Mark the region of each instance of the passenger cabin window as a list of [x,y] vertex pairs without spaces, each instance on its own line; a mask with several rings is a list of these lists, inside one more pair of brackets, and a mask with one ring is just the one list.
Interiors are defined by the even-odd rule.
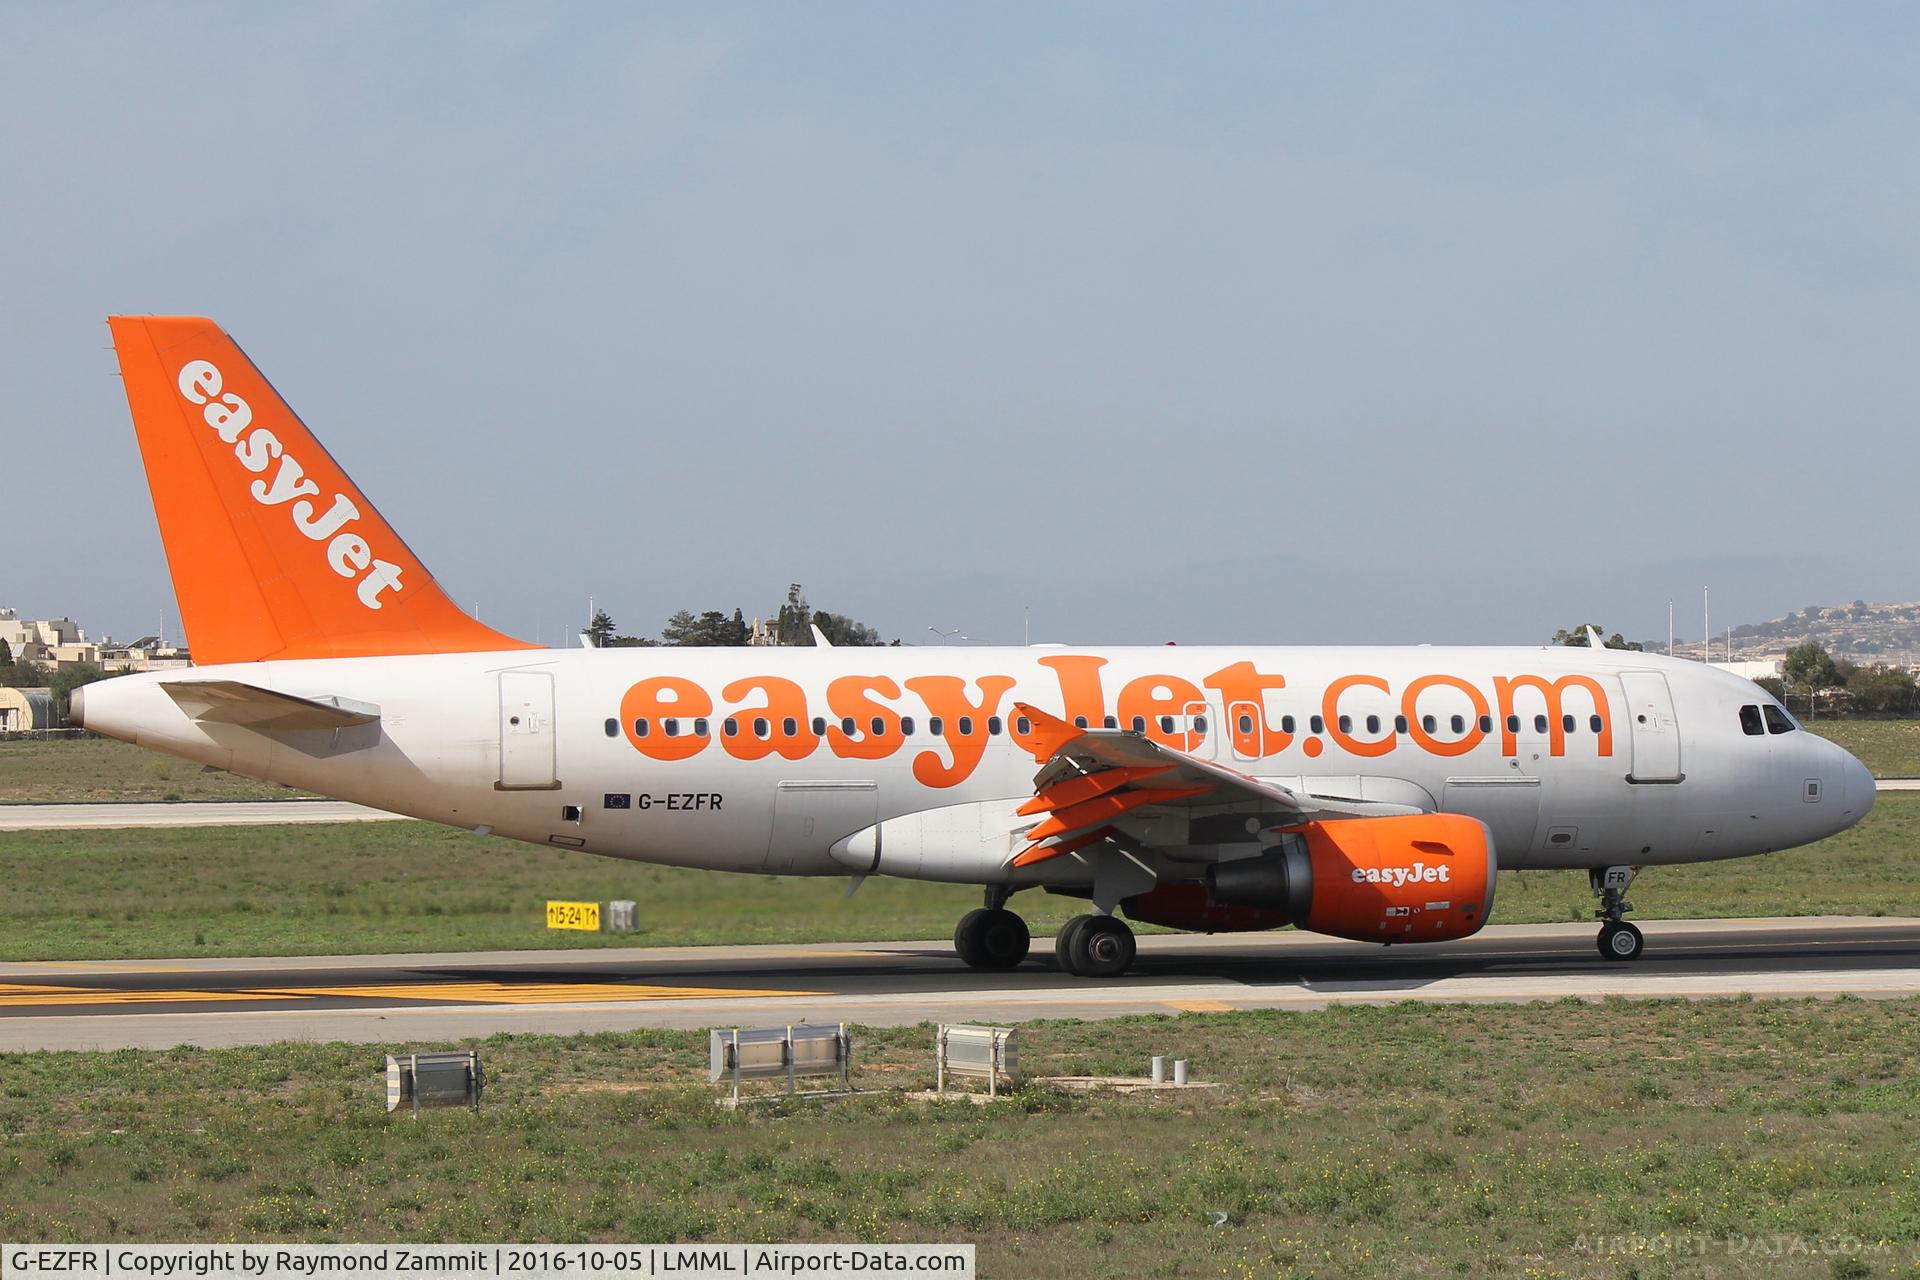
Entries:
[[771,735],[771,729],[770,722],[765,718],[756,718],[753,722],[753,730],[756,737],[767,740]]
[[997,736],[1001,734],[1003,730],[1003,722],[1002,718],[996,715],[988,718],[987,727],[989,735]]
[[1310,731],[1314,734],[1319,734],[1324,733],[1324,723],[1323,718],[1317,714],[1310,717],[1309,723]]
[[636,737],[646,737],[649,735],[650,727],[649,721],[645,718],[637,718],[634,723],[634,732]]
[[693,732],[694,736],[704,738],[709,736],[709,721],[705,718],[696,718],[694,722]]
[[[1490,734],[1493,730],[1493,719],[1491,715],[1481,715],[1479,718],[1479,731],[1483,734]],[[1517,729],[1517,722],[1515,726]]]
[[1143,734],[1146,730],[1146,722],[1144,717],[1136,715],[1131,722],[1131,731],[1137,734]]
[[1793,731],[1797,726],[1782,708],[1768,703],[1764,708],[1764,712],[1769,731],[1774,734],[1781,734]]
[[739,731],[739,724],[737,718],[729,717],[723,721],[723,735],[730,738],[738,735]]
[[1160,729],[1163,734],[1172,734],[1174,731],[1174,717],[1170,715],[1162,715],[1159,719],[1159,723]]
[[815,736],[824,736],[826,732],[826,718],[817,716],[812,719],[811,726],[812,731]]
[[[957,726],[960,736],[966,737],[973,735],[973,721],[971,717],[962,716],[957,719]],[[1082,725],[1084,728],[1084,718],[1082,718]]]
[[1366,726],[1368,734],[1379,734],[1381,722],[1378,715],[1369,714],[1366,718]]
[[857,723],[853,717],[844,717],[841,722],[841,729],[844,735],[851,737],[857,733]]
[[798,735],[798,723],[795,717],[785,717],[782,722],[782,734],[787,737],[794,737]]
[[1031,722],[1029,717],[1023,715],[1017,718],[1015,722],[1017,734],[1026,735],[1031,732]]
[[1113,730],[1118,728],[1118,721],[1116,716],[1110,714],[1104,717],[1104,726],[1106,729]]
[[1074,726],[1085,731],[1089,726],[1089,722],[1087,717],[1083,715],[1074,717]]
[[915,722],[913,717],[907,716],[901,718],[901,732],[903,736],[910,737],[914,734],[915,728]]
[[1762,736],[1765,731],[1762,713],[1758,705],[1742,705],[1739,710],[1739,718],[1743,732],[1749,736]]
[[1604,726],[1604,721],[1600,715],[1596,714],[1589,717],[1589,729],[1596,734],[1602,733]]
[[1204,714],[1193,718],[1193,731],[1198,734],[1204,735],[1207,731],[1207,720]]
[[1339,716],[1337,721],[1340,732],[1345,733],[1351,733],[1352,721],[1349,715],[1343,714]]
[[1463,716],[1457,714],[1450,717],[1450,728],[1453,733],[1458,734],[1463,734],[1466,730],[1466,722]]
[[877,739],[885,736],[885,722],[883,718],[877,716],[870,719],[870,728],[872,736]]
[[1548,730],[1548,722],[1547,717],[1543,714],[1537,714],[1534,719],[1534,729],[1537,734],[1546,734]]
[[1290,735],[1294,733],[1296,722],[1293,716],[1289,715],[1284,715],[1281,720],[1281,728],[1283,733]]
[[1563,714],[1562,719],[1562,728],[1565,733],[1573,733],[1576,729],[1576,718],[1571,714]]
[[930,734],[936,737],[943,736],[944,732],[944,722],[942,717],[936,716],[929,717],[928,726]]
[[[1437,727],[1437,722],[1435,717],[1431,715],[1423,715],[1421,723],[1423,731],[1429,734],[1435,733]],[[1459,718],[1455,717],[1454,731],[1459,733]]]
[[619,726],[617,720],[609,718],[605,722],[604,727],[606,736],[610,737],[616,737],[619,733]]
[[1237,729],[1240,734],[1245,735],[1251,734],[1253,730],[1253,721],[1251,716],[1243,713],[1237,717]]
[[679,733],[680,723],[678,719],[669,717],[663,720],[662,725],[666,737],[676,737]]

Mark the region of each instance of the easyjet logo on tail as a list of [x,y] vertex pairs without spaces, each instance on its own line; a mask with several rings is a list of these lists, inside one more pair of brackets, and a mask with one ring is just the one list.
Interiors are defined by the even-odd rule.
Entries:
[[202,408],[202,418],[224,443],[232,446],[235,458],[248,472],[271,477],[252,481],[249,490],[254,502],[266,507],[286,506],[295,529],[312,542],[335,574],[356,582],[356,598],[369,611],[382,608],[381,592],[401,592],[401,566],[377,556],[367,540],[352,527],[362,514],[348,495],[334,492],[324,511],[316,504],[322,490],[270,427],[253,425],[253,409],[242,396],[224,391],[224,375],[211,361],[195,360],[182,367],[176,380],[179,391],[191,403]]

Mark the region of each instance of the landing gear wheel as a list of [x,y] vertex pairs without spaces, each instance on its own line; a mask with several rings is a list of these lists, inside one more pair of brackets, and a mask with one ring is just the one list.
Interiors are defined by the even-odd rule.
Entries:
[[1055,936],[1055,951],[1057,963],[1065,973],[1080,976],[1078,938],[1084,926],[1095,917],[1082,915],[1072,918],[1058,930]]
[[1021,916],[1002,908],[981,908],[968,913],[960,922],[955,931],[955,948],[963,961],[972,968],[990,970],[1007,970],[1016,967],[1027,958],[1031,945],[1030,931]]
[[1056,953],[1063,969],[1080,977],[1113,977],[1125,972],[1135,959],[1136,947],[1133,933],[1125,923],[1115,917],[1088,915],[1074,918],[1056,937]]
[[979,921],[989,913],[986,908],[976,908],[961,918],[956,927],[953,937],[954,948],[960,959],[968,966],[974,968],[982,967],[979,945]]
[[1644,948],[1644,938],[1642,932],[1633,924],[1622,921],[1611,921],[1602,926],[1597,940],[1598,950],[1605,959],[1616,961],[1628,961],[1638,959]]

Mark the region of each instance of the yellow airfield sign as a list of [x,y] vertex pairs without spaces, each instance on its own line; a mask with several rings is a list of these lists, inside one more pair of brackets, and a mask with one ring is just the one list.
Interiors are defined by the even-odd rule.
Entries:
[[546,904],[546,920],[548,929],[569,929],[598,932],[601,928],[601,905],[596,902],[577,902],[549,900]]

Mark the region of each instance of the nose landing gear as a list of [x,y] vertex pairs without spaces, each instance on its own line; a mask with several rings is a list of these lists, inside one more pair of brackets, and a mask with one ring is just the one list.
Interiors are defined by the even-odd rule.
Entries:
[[1601,957],[1614,961],[1629,961],[1639,958],[1644,948],[1644,936],[1637,927],[1622,918],[1633,907],[1625,898],[1625,892],[1639,868],[1623,866],[1589,869],[1590,884],[1594,893],[1601,898],[1602,905],[1595,914],[1603,923],[1596,941]]

